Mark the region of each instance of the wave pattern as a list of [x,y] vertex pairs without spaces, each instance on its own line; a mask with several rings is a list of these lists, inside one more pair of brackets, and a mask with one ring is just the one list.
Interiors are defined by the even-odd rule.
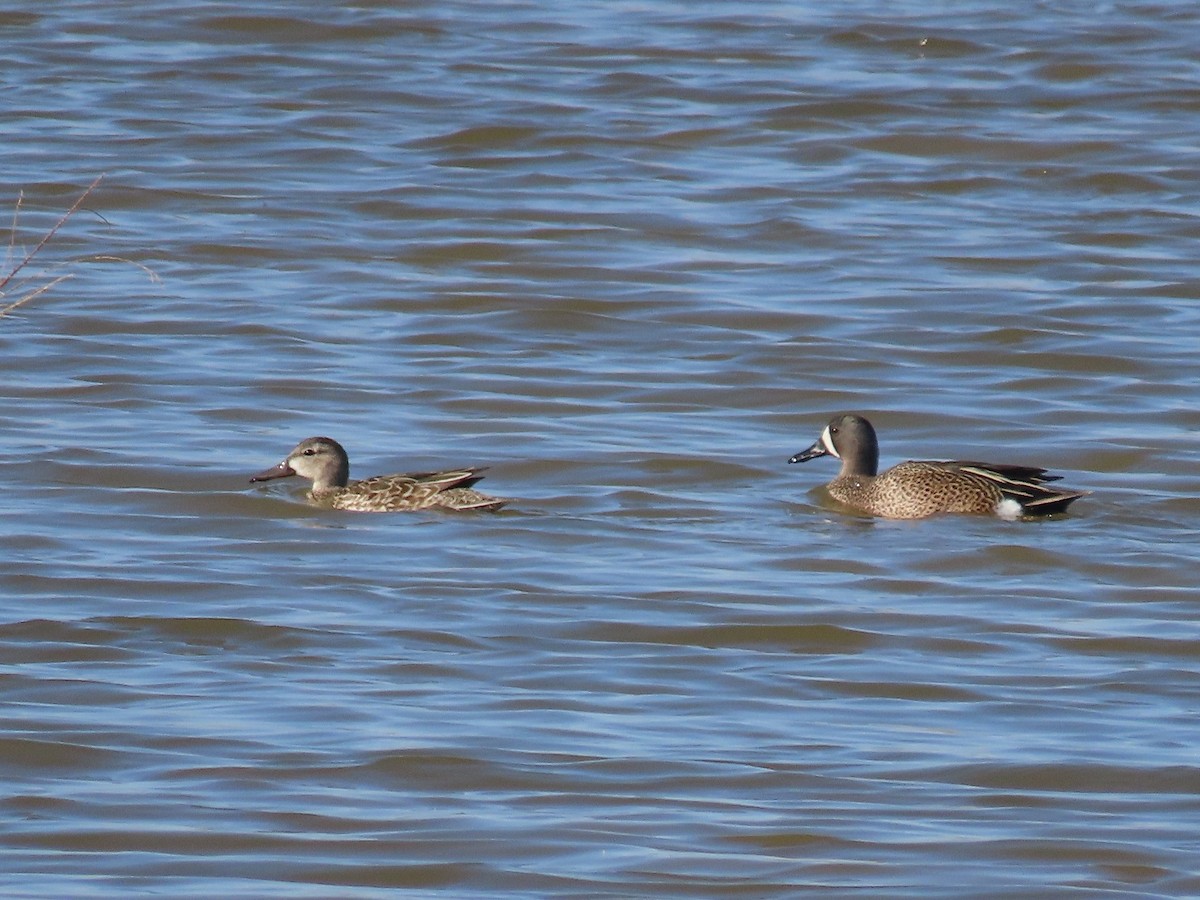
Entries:
[[[1196,11],[1174,3],[1100,7],[894,4],[679,3],[300,5],[269,0],[245,11],[219,4],[14,4],[0,15],[5,89],[5,187],[17,210],[11,257],[19,261],[98,173],[106,180],[21,277],[73,277],[0,320],[5,511],[1,545],[0,892],[12,897],[247,896],[374,898],[399,888],[424,896],[717,897],[788,895],[920,897],[1195,896],[1198,797],[1196,488],[1195,59]],[[1091,495],[1048,523],[952,518],[896,523],[843,515],[820,492],[832,468],[784,464],[843,408],[870,413],[886,459],[954,457],[1047,466]],[[349,448],[355,475],[486,463],[489,487],[520,502],[496,516],[364,516],[311,509],[286,482],[252,490],[245,481],[308,434],[331,434]]]

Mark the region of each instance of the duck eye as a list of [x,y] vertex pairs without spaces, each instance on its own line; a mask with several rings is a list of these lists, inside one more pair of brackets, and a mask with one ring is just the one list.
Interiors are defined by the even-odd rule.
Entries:
[[830,429],[830,433],[832,434],[836,434],[840,431],[838,427],[831,427]]
[[303,451],[303,455],[307,456],[311,456],[315,454],[316,450],[310,447],[311,448],[307,448]]

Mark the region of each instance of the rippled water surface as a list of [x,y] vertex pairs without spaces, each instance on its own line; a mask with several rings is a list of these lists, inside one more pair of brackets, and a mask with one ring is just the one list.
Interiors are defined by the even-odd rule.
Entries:
[[[1200,620],[1197,450],[1199,12],[1189,4],[505,3],[16,4],[0,12],[4,206],[11,271],[100,174],[102,183],[4,289],[3,307],[69,275],[0,319],[3,521],[0,542],[0,893],[7,897],[380,897],[401,889],[425,897],[1192,897],[1200,893]],[[1049,522],[953,517],[897,522],[847,515],[823,495],[834,463],[785,464],[843,409],[865,411],[880,429],[884,461],[947,456],[1046,465],[1091,495]],[[246,483],[310,434],[332,434],[350,449],[354,474],[490,464],[484,488],[518,501],[500,514],[347,514],[310,507],[296,482]]]

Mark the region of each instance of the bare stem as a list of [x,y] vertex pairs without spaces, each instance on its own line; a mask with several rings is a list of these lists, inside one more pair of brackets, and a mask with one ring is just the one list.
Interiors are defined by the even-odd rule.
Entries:
[[[17,230],[17,224],[21,207],[23,202],[24,191],[20,190],[14,207],[10,237],[5,260],[5,268],[9,267],[15,254],[15,249]],[[5,283],[9,280],[6,278]]]
[[54,279],[6,306],[0,308],[0,317],[3,317],[17,308],[41,295],[60,283],[73,277],[73,274],[68,273]]
[[[0,281],[0,292],[17,273],[27,265],[40,250],[44,247],[99,184],[105,176],[101,174],[92,183],[33,249],[25,255],[24,259],[5,275]],[[31,295],[35,296],[43,292],[44,288]],[[31,297],[26,297],[17,303],[25,302]],[[3,311],[6,312],[13,307],[9,306]],[[15,239],[15,220],[14,222],[14,241]]]

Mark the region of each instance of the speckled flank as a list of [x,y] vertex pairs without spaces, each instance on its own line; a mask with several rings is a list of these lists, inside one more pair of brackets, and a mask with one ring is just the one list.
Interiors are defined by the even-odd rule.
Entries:
[[299,443],[280,464],[251,478],[254,482],[299,475],[313,482],[307,497],[315,503],[337,509],[364,512],[406,511],[435,508],[462,510],[477,509],[497,509],[510,501],[481,494],[473,485],[483,477],[484,468],[467,468],[433,473],[385,475],[350,482],[348,457],[343,447],[331,438],[313,437]]
[[828,486],[830,495],[849,506],[889,518],[919,518],[941,512],[998,514],[1000,504],[1007,499],[1017,503],[1022,514],[1037,514],[1028,504],[1036,500],[1061,499],[1060,509],[1081,494],[1057,491],[1040,486],[1045,477],[1042,469],[1029,469],[1017,479],[1003,475],[997,467],[957,462],[911,461],[901,463],[876,477],[860,475],[838,476]]
[[877,475],[878,443],[871,423],[859,415],[847,414],[834,417],[813,446],[791,458],[790,462],[802,462],[827,454],[842,459],[842,470],[828,485],[829,494],[838,501],[863,512],[889,518],[919,518],[942,512],[1000,515],[1006,519],[1062,512],[1075,500],[1089,492],[1060,490],[1045,485],[1059,479],[1041,468],[965,461],[905,461]]
[[334,487],[321,492],[310,491],[309,496],[314,502],[338,509],[363,512],[398,511],[439,508],[462,510],[471,509],[497,509],[509,501],[482,494],[471,486],[482,477],[482,469],[475,468],[454,471],[415,475],[387,475],[351,482],[343,487]]

